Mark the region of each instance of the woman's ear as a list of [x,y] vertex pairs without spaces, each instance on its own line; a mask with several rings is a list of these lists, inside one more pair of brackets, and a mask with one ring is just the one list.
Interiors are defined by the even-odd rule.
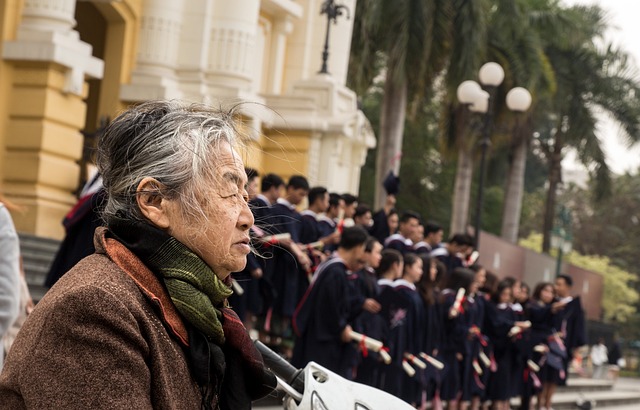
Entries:
[[162,184],[155,179],[150,177],[145,177],[140,182],[136,190],[136,200],[141,213],[152,223],[159,228],[166,229],[170,228],[170,219],[168,213],[169,209],[168,202],[162,194]]

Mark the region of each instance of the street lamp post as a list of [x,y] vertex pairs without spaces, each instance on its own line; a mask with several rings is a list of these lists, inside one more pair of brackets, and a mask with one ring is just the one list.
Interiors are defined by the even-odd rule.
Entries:
[[[476,250],[478,249],[481,226],[481,219],[484,197],[484,187],[486,171],[486,158],[488,149],[491,144],[491,135],[493,124],[493,98],[497,87],[501,85],[504,79],[504,71],[500,65],[494,62],[490,62],[483,65],[479,71],[479,79],[485,90],[475,81],[469,80],[462,82],[457,90],[457,96],[459,101],[468,107],[470,111],[483,114],[480,145],[481,155],[479,180],[476,198],[476,210],[474,228]],[[506,101],[508,108],[513,111],[520,112],[526,111],[531,103],[531,95],[527,90],[521,87],[515,87],[508,92]]]
[[320,14],[327,14],[327,24],[325,36],[325,41],[323,50],[322,55],[322,65],[319,74],[329,74],[327,64],[329,53],[329,42],[330,26],[332,19],[335,25],[337,22],[337,18],[343,14],[343,10],[345,10],[347,14],[347,19],[349,19],[349,10],[347,6],[335,4],[334,0],[325,0],[322,5]]
[[563,258],[564,254],[570,253],[572,249],[571,217],[570,210],[564,206],[561,206],[558,215],[559,224],[555,226],[551,233],[551,246],[559,251],[558,252],[556,267],[556,278],[561,274]]

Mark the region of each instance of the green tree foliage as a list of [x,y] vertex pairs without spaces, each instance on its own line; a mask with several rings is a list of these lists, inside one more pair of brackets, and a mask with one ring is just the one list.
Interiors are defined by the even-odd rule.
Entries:
[[[583,255],[574,250],[565,256],[565,261],[579,267],[599,274],[603,277],[604,283],[604,293],[602,303],[605,321],[620,323],[624,323],[637,313],[637,304],[640,300],[640,296],[638,292],[634,287],[638,281],[638,276],[619,267],[613,264],[609,258],[605,256],[591,255]],[[542,242],[542,235],[538,233],[532,233],[527,238],[523,239],[519,242],[520,246],[537,251],[540,250]],[[556,249],[551,249],[551,255],[556,257]]]

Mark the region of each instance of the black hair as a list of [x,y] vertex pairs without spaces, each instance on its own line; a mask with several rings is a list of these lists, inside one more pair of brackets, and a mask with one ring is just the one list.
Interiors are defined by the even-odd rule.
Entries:
[[273,173],[269,173],[262,178],[261,183],[261,192],[265,192],[270,190],[273,186],[277,188],[285,185],[284,180],[279,176]]
[[259,177],[259,173],[256,169],[248,167],[245,167],[245,172],[247,176],[247,179],[250,181],[255,178]]
[[304,176],[300,175],[294,175],[289,178],[287,185],[287,190],[288,188],[299,189],[303,189],[307,191],[309,190],[309,185],[308,181]]
[[336,193],[330,193],[329,196],[329,208],[334,208],[339,206],[340,200],[342,200],[342,196]]
[[556,279],[563,279],[569,288],[573,286],[573,281],[572,277],[566,274],[559,274]]
[[315,203],[315,202],[318,198],[322,198],[328,191],[325,187],[319,186],[310,189],[308,193],[308,202],[309,206],[310,206]]
[[372,252],[373,249],[376,243],[380,243],[379,242],[375,237],[371,236],[370,235],[365,244],[365,252],[369,253]]
[[381,253],[381,258],[380,263],[376,271],[379,278],[381,275],[390,270],[393,264],[402,262],[403,258],[402,254],[398,251],[394,249],[384,249]]
[[409,266],[413,265],[420,257],[414,253],[406,253],[403,255],[404,267],[405,269]]
[[356,208],[353,216],[354,218],[359,217],[364,215],[368,212],[372,212],[371,211],[370,207],[365,204],[359,204]]
[[358,197],[355,196],[349,193],[346,193],[342,195],[342,199],[344,200],[345,204],[346,205],[350,205],[358,201]]
[[353,226],[344,229],[341,235],[340,241],[338,247],[343,249],[350,250],[354,248],[365,244],[369,236],[367,232],[364,228],[357,226]]
[[485,278],[484,283],[480,289],[483,292],[491,296],[495,293],[498,286],[498,276],[494,273],[485,269],[486,274]]
[[553,284],[550,282],[541,282],[536,285],[532,294],[532,299],[539,301],[541,296],[541,292],[547,287],[551,287],[553,293],[554,291],[555,293]]
[[451,244],[456,244],[462,246],[469,246],[473,247],[475,246],[475,242],[474,238],[470,235],[465,233],[456,233],[450,238],[448,242]]
[[411,219],[417,219],[419,223],[421,220],[421,215],[413,211],[404,211],[400,217],[399,221],[401,224],[407,222]]
[[424,235],[427,236],[432,233],[436,233],[443,230],[442,226],[434,222],[431,222],[431,221],[424,224]]
[[434,257],[433,259],[427,254],[421,254],[420,257],[423,262],[423,274],[420,280],[416,285],[418,291],[425,305],[432,306],[435,302],[435,293],[434,291],[440,279],[440,275],[442,272],[437,270],[437,265],[436,268],[437,272],[435,280],[432,281],[430,275],[431,263],[437,261]]
[[456,290],[460,288],[464,288],[468,292],[475,278],[475,273],[469,269],[461,267],[457,267],[451,272],[447,274],[444,286],[446,288]]
[[[502,292],[506,289],[512,289],[514,283],[513,278],[505,278],[498,283],[496,291],[494,293],[491,298],[494,303],[499,303],[500,301],[500,296]],[[512,296],[513,298],[513,293]]]

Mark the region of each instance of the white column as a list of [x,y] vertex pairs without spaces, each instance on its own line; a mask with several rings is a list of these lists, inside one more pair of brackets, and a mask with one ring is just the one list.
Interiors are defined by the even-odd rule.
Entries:
[[180,41],[181,28],[183,23],[183,8],[184,0],[145,0],[140,25],[138,48],[135,68],[132,74],[131,83],[122,87],[121,92],[122,99],[126,101],[142,101],[151,99],[174,98],[182,98],[176,79],[177,58]]
[[75,0],[25,0],[22,12],[23,19],[19,27],[18,36],[26,31],[44,31],[64,33],[70,32],[76,24],[74,17],[75,7]]
[[254,61],[253,56],[256,32],[259,13],[260,0],[215,0],[213,8],[213,20],[210,35],[210,40],[207,66],[206,70],[208,81],[213,86],[245,91],[251,90],[252,76],[254,68],[252,65]]
[[283,87],[283,80],[285,60],[287,48],[287,37],[292,33],[294,25],[292,17],[288,15],[280,17],[276,20],[273,26],[269,54],[269,63],[268,78],[266,90],[267,93],[280,94],[284,92]]
[[103,61],[92,56],[92,47],[79,39],[79,33],[73,29],[76,24],[74,17],[76,0],[25,0],[24,6],[22,10],[22,19],[17,31],[16,40],[5,42],[2,55],[5,60],[20,61],[53,62],[59,64],[67,69],[65,83],[62,91],[78,95],[82,94],[85,75],[94,78],[102,78],[103,72]]
[[178,53],[178,67],[177,72],[181,90],[185,99],[190,101],[209,102],[208,91],[206,84],[204,72],[208,61],[209,35],[213,18],[213,5],[215,0],[189,0],[185,5],[183,16],[183,22]]

